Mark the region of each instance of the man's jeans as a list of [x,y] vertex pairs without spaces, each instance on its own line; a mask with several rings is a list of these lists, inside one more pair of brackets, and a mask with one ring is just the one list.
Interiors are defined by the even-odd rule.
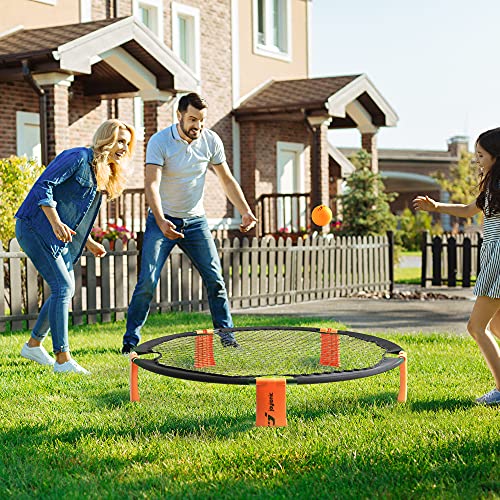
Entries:
[[58,257],[54,258],[52,252],[46,245],[37,231],[23,220],[17,219],[16,224],[16,237],[21,247],[51,289],[51,294],[42,307],[31,335],[36,340],[43,341],[47,335],[50,329],[54,353],[69,351],[68,332],[68,324],[69,306],[75,290],[75,284],[72,260],[68,247],[64,248],[62,252]]
[[140,274],[128,310],[126,331],[122,343],[134,346],[140,342],[140,331],[146,320],[149,312],[149,308],[163,267],[174,246],[178,245],[189,258],[200,274],[207,291],[208,299],[214,328],[233,328],[233,323],[229,308],[227,293],[221,271],[220,262],[216,247],[205,217],[198,217],[183,219],[172,217],[165,215],[167,219],[174,223],[177,231],[184,233],[184,238],[173,240],[166,238],[160,230],[150,210],[147,219],[142,249]]

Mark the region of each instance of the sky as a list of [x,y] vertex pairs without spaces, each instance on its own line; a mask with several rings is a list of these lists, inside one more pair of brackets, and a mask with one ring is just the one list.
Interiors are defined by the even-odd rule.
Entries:
[[[395,128],[381,128],[377,138],[379,148],[391,148],[447,150],[447,139],[457,135],[468,135],[470,150],[480,132],[500,125],[500,0],[312,0],[312,51],[311,76],[336,76],[365,73],[399,116],[399,122]],[[336,146],[360,146],[360,132],[330,132],[330,138]]]

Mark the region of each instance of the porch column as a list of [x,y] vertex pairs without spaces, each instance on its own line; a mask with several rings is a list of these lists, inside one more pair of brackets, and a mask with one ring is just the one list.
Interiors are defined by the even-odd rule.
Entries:
[[[329,158],[327,146],[327,133],[331,118],[321,117],[308,117],[307,119],[312,131],[311,168],[311,209],[321,204],[330,207],[329,193]],[[321,228],[323,232],[329,232],[329,226]]]
[[154,97],[148,97],[141,93],[143,101],[144,133],[144,157],[145,159],[147,144],[152,135],[172,124],[172,116],[168,112],[173,101],[173,97],[171,94],[164,92],[155,92]]
[[[256,150],[256,143],[257,127],[255,122],[251,121],[244,121],[240,123],[240,179],[240,184],[246,199],[250,207],[256,212],[256,215],[259,219],[258,223],[259,228],[264,221],[260,220],[263,215],[258,213],[258,208],[256,205],[257,192],[256,194],[256,173],[257,169]],[[261,230],[256,232],[260,234]]]
[[373,173],[379,173],[378,160],[377,137],[378,128],[376,132],[365,132],[361,131],[361,137],[362,149],[368,152],[371,156],[371,169]]
[[69,132],[69,88],[73,80],[73,76],[68,76],[67,74],[54,72],[45,74],[36,75],[35,80],[45,92],[47,101],[47,110],[46,114],[47,126],[47,151],[48,155],[47,162],[52,161],[57,154],[70,147]]

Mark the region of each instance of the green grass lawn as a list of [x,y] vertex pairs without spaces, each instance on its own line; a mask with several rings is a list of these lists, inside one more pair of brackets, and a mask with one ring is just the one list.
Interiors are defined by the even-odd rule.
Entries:
[[[377,376],[345,382],[287,387],[288,427],[278,428],[255,428],[255,387],[206,384],[173,379],[139,370],[140,403],[128,402],[128,359],[118,354],[124,323],[73,328],[69,334],[75,359],[92,371],[92,376],[55,376],[50,368],[39,366],[18,356],[27,332],[1,335],[0,382],[0,498],[242,498],[355,498],[500,498],[500,408],[476,406],[472,399],[492,388],[492,379],[471,339],[434,334],[406,335],[390,332],[380,335],[404,347],[409,356],[409,388],[407,404],[396,403],[399,380],[398,369]],[[207,314],[180,314],[151,315],[144,330],[144,341],[173,332],[211,327]],[[260,325],[303,326],[339,326],[331,322],[308,319],[237,316],[238,326]]]
[[395,283],[400,284],[411,284],[420,285],[421,281],[421,268],[405,268],[395,267],[394,272],[394,279]]

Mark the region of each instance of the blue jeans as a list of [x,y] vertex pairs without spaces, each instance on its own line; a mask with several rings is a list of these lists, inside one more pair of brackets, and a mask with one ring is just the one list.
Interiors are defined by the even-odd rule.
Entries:
[[[140,331],[146,320],[149,313],[149,308],[164,265],[174,246],[178,245],[189,258],[200,274],[207,291],[208,299],[214,328],[230,328],[234,326],[230,312],[227,294],[221,271],[220,262],[216,247],[205,217],[197,217],[182,219],[164,215],[169,220],[176,225],[176,231],[184,233],[184,238],[172,240],[165,237],[158,226],[152,213],[148,213],[142,249],[140,274],[128,309],[126,331],[122,343],[136,346],[140,340]],[[233,338],[232,334],[227,334],[223,337]]]
[[68,332],[68,320],[70,303],[75,291],[75,284],[72,258],[67,246],[62,252],[56,259],[46,245],[37,231],[24,221],[17,219],[16,224],[16,237],[21,247],[51,289],[51,294],[42,307],[31,335],[35,339],[41,342],[45,339],[50,329],[54,353],[69,351]]

